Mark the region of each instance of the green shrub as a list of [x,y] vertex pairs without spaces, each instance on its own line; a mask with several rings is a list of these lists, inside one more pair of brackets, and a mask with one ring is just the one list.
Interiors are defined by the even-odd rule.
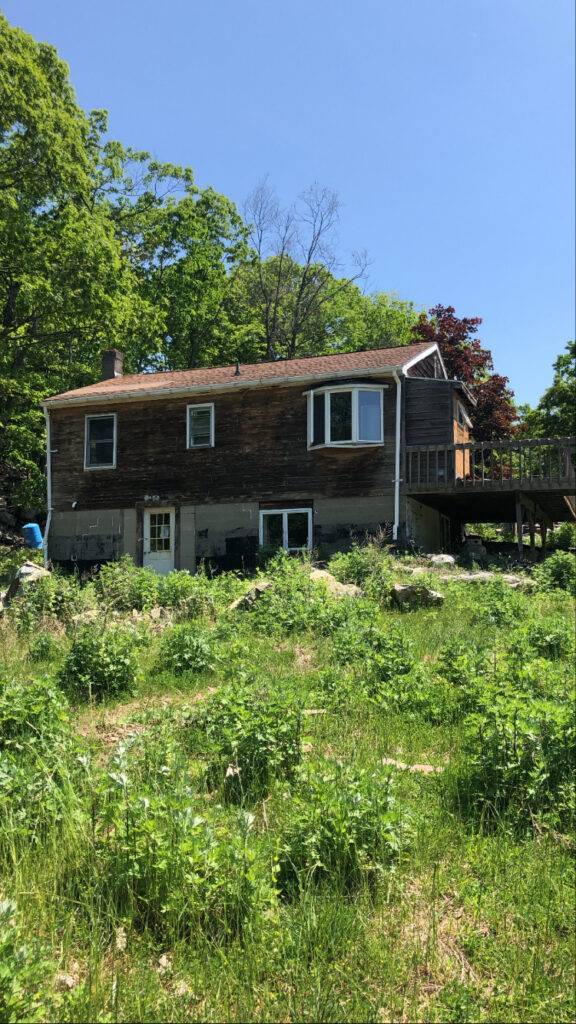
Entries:
[[379,697],[383,691],[383,685],[394,680],[410,671],[414,661],[411,646],[396,627],[392,626],[385,630],[377,625],[373,624],[372,615],[366,615],[365,609],[358,605],[345,623],[333,632],[330,639],[330,646],[334,660],[345,665],[356,665],[361,672],[366,693],[374,697]]
[[560,524],[552,531],[548,534],[548,543],[550,548],[555,548],[558,550],[567,551],[571,548],[576,548],[576,524],[569,522],[565,522]]
[[177,674],[187,671],[192,671],[198,673],[212,671],[216,660],[209,637],[195,626],[187,624],[173,626],[163,634],[160,650],[159,661],[162,667],[167,667]]
[[77,632],[59,675],[59,680],[65,691],[75,698],[84,699],[99,699],[134,692],[137,680],[138,670],[135,648],[136,644],[135,634],[119,628],[104,630],[92,625],[87,625]]
[[563,619],[545,619],[529,624],[526,630],[527,641],[531,649],[536,652],[539,656],[552,660],[562,659],[572,653],[574,648],[574,629],[569,627]]
[[31,661],[36,662],[50,661],[56,658],[61,648],[61,642],[52,633],[47,630],[41,630],[35,634],[29,648],[29,657]]
[[382,771],[375,772],[334,762],[320,761],[302,768],[298,784],[286,812],[286,821],[281,825],[279,887],[284,893],[289,894],[311,884],[328,880],[347,889],[357,888],[363,881],[375,882],[379,875],[398,855],[408,838],[407,817],[396,808],[392,783],[389,774]]
[[330,570],[338,580],[344,583],[352,583],[362,587],[367,597],[381,603],[386,602],[390,594],[393,581],[393,577],[390,557],[379,547],[375,544],[369,544],[362,546],[354,544],[349,552],[335,554],[330,561],[329,566]]
[[130,916],[135,926],[149,929],[161,938],[191,937],[200,929],[211,938],[223,940],[242,934],[250,918],[256,915],[272,897],[271,874],[257,860],[248,838],[251,816],[232,821],[229,815],[222,821],[207,821],[194,805],[192,795],[176,787],[175,792],[149,796],[123,782],[121,800],[108,801],[106,814],[101,821],[95,848],[96,883],[106,904],[114,906],[117,918],[124,920]]
[[526,599],[501,579],[496,579],[478,584],[475,594],[476,599],[475,603],[476,611],[473,622],[499,627],[512,626],[522,620],[526,610]]
[[471,717],[468,723],[462,755],[446,776],[450,791],[458,800],[463,809],[470,810],[489,819],[497,815],[508,814],[524,823],[530,823],[534,816],[545,816],[561,827],[568,827],[573,811],[573,774],[576,761],[576,731],[572,710],[569,703],[533,698],[528,702],[521,697],[500,696],[493,694],[480,713]]
[[189,617],[195,617],[213,610],[213,602],[209,593],[209,582],[206,577],[201,575],[193,576],[187,571],[174,571],[160,578],[158,584],[158,603],[163,607],[171,608]]
[[261,595],[250,613],[252,619],[260,630],[270,635],[288,635],[305,632],[312,629],[321,634],[330,632],[335,622],[344,620],[352,600],[336,600],[328,594],[325,587],[310,578],[310,563],[304,560],[290,557],[283,551],[270,560],[265,577],[273,582],[273,586]]
[[262,687],[230,684],[212,696],[192,713],[189,723],[193,727],[209,760],[208,777],[211,786],[222,786],[226,798],[236,802],[257,797],[267,793],[274,779],[291,779],[301,759],[301,711],[287,697],[276,690]]
[[54,968],[39,945],[24,941],[16,916],[16,903],[3,899],[0,903],[0,1022],[41,1021],[46,1019],[46,994],[43,990]]
[[36,839],[43,834],[48,826],[72,821],[72,809],[80,788],[79,780],[85,773],[86,764],[82,759],[82,751],[71,729],[67,701],[59,688],[46,678],[19,683],[9,680],[0,680],[0,820],[5,839],[16,838]]
[[159,578],[153,570],[136,566],[130,557],[126,555],[118,561],[105,563],[101,567],[95,581],[96,590],[103,604],[110,608],[118,611],[145,610],[158,604]]
[[22,594],[15,599],[11,610],[21,628],[26,632],[34,628],[45,618],[55,618],[66,624],[70,623],[74,615],[81,611],[85,603],[81,586],[76,576],[69,576],[53,573],[48,576],[42,577],[32,584],[25,585]]
[[557,590],[564,590],[576,597],[576,556],[571,553],[558,550],[545,559],[542,563],[535,567],[533,571],[533,577],[536,583],[537,589],[544,591]]

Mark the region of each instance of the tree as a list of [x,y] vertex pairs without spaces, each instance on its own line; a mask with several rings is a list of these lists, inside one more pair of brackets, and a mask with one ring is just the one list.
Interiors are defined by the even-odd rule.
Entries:
[[133,151],[114,141],[106,146],[101,158],[99,196],[107,201],[112,222],[124,256],[132,272],[141,300],[162,313],[162,323],[153,325],[155,334],[135,339],[128,353],[134,370],[157,368],[179,369],[209,364],[223,357],[236,358],[235,326],[228,315],[225,303],[231,271],[247,256],[246,230],[233,202],[211,188],[201,190],[195,185],[193,170],[151,160],[148,153]]
[[566,352],[559,355],[553,365],[554,375],[552,384],[544,393],[535,410],[525,405],[521,410],[520,432],[525,436],[534,437],[568,436],[576,433],[576,341],[572,340],[567,343]]
[[250,269],[242,271],[248,291],[250,304],[255,308],[259,347],[265,359],[292,358],[298,354],[311,354],[329,342],[322,332],[325,308],[364,275],[367,265],[366,254],[358,253],[353,256],[356,271],[349,277],[337,277],[338,265],[335,253],[335,232],[339,214],[339,203],[337,195],[328,189],[313,186],[301,194],[293,206],[284,210],[267,182],[261,182],[249,197],[245,209],[254,253]]
[[482,318],[456,318],[454,307],[438,305],[425,314],[421,314],[413,331],[413,341],[438,344],[449,377],[460,380],[469,386],[477,401],[474,417],[474,436],[476,440],[491,441],[511,436],[517,416],[513,393],[509,387],[508,378],[493,372],[492,352],[488,349],[483,348],[480,341],[474,336],[482,322]]
[[99,111],[88,117],[78,106],[68,79],[68,70],[53,48],[38,42],[0,17],[0,78],[3,86],[0,107],[0,408],[0,487],[9,489],[15,504],[38,505],[43,503],[44,430],[40,402],[47,394],[93,380],[97,371],[100,350],[112,340],[130,335],[139,319],[156,316],[141,300],[115,234],[106,204],[94,200],[95,174],[105,116]]

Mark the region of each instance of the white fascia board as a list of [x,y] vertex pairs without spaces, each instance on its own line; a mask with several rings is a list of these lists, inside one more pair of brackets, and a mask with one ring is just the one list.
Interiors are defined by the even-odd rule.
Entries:
[[42,408],[49,409],[87,405],[110,404],[117,402],[124,402],[162,399],[168,397],[190,397],[197,395],[228,391],[232,389],[263,388],[285,386],[295,384],[307,384],[328,378],[332,380],[361,378],[382,375],[392,375],[402,372],[403,367],[417,361],[424,356],[419,356],[408,364],[397,366],[386,365],[358,370],[349,370],[310,375],[302,375],[271,379],[261,378],[239,382],[238,378],[231,382],[206,385],[182,387],[146,389],[124,392],[116,390],[113,394],[85,395],[63,399],[45,400],[42,404]]

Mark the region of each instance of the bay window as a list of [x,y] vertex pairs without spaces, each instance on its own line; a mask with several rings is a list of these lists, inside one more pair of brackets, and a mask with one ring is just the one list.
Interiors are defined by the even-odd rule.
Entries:
[[315,389],[308,393],[308,447],[378,445],[383,443],[383,385],[340,385]]

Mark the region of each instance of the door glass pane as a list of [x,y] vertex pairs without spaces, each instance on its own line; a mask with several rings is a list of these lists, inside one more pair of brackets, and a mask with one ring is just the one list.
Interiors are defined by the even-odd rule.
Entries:
[[348,441],[352,440],[352,396],[351,392],[332,392],[330,396],[330,421],[331,441]]
[[360,390],[358,394],[359,435],[359,440],[370,441],[382,441],[381,418],[381,392],[364,390]]
[[171,517],[169,512],[164,513],[150,513],[150,552],[171,551]]
[[263,547],[279,548],[283,546],[283,518],[282,514],[273,513],[263,515]]
[[201,408],[197,409],[191,408],[189,411],[190,422],[189,435],[189,447],[208,446],[211,444],[211,418],[212,410],[209,408]]
[[308,547],[309,539],[308,533],[309,519],[308,513],[304,512],[287,512],[288,548],[291,549],[295,548],[298,549]]
[[313,445],[324,444],[325,438],[325,394],[321,393],[313,396]]

